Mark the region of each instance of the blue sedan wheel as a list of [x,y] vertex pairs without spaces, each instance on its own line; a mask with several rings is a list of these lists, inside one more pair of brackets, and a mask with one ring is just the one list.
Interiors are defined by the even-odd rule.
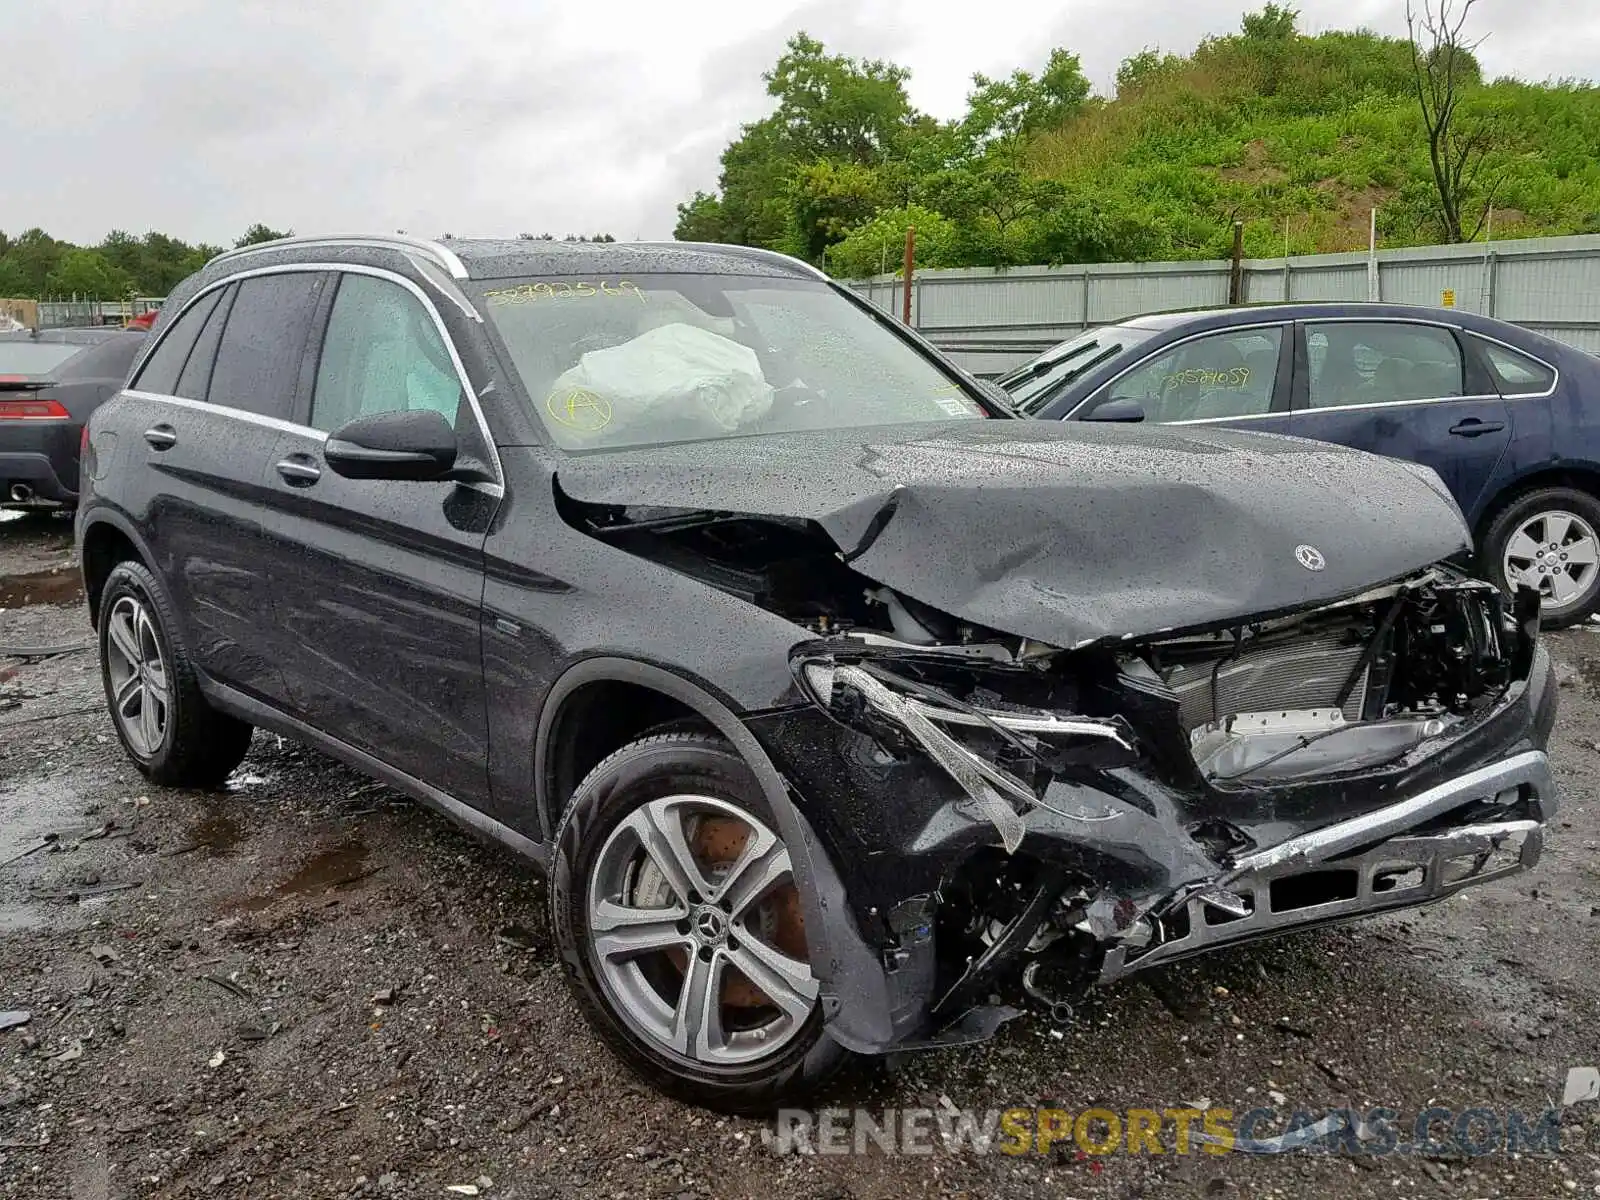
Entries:
[[1527,494],[1504,510],[1491,524],[1483,542],[1481,566],[1508,592],[1525,585],[1542,593],[1544,623],[1550,627],[1563,627],[1586,619],[1600,604],[1600,501],[1573,488],[1549,488]]

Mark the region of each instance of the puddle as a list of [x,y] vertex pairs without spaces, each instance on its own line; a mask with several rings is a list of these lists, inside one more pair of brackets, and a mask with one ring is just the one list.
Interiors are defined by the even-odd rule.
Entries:
[[44,924],[44,915],[39,907],[20,904],[10,904],[0,903],[0,935],[16,933],[40,927]]
[[188,831],[188,839],[198,849],[203,849],[208,857],[218,857],[228,854],[243,838],[243,832],[238,822],[221,811],[205,813]]
[[260,911],[285,898],[298,895],[316,895],[354,882],[370,872],[365,866],[368,850],[361,843],[349,842],[314,855],[307,859],[295,873],[281,883],[269,895],[241,900],[235,907],[244,911]]
[[[70,840],[76,834],[87,832],[105,817],[84,816],[82,792],[68,776],[52,778],[35,777],[0,790],[0,864],[37,845],[47,833],[56,833]],[[31,857],[49,853],[41,850]]]
[[38,605],[71,605],[83,601],[83,589],[81,575],[73,567],[63,567],[17,575],[0,577],[0,609],[5,609]]

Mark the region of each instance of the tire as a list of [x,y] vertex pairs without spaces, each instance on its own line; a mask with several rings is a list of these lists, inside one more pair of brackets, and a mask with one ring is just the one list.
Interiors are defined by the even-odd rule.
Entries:
[[[1498,512],[1486,528],[1479,556],[1479,568],[1484,576],[1508,592],[1515,590],[1518,570],[1526,581],[1538,584],[1545,596],[1542,621],[1545,628],[1563,628],[1586,620],[1600,604],[1600,499],[1567,486],[1537,489],[1518,498]],[[1559,601],[1557,591],[1573,589]]]
[[159,580],[141,563],[126,560],[116,565],[107,576],[99,606],[98,650],[102,679],[114,728],[128,756],[150,781],[172,787],[212,788],[222,783],[245,757],[253,727],[211,707],[200,692],[193,663],[177,635],[171,602]]
[[[765,797],[744,761],[723,740],[702,731],[651,734],[625,746],[597,765],[577,788],[555,832],[550,891],[552,928],[576,1001],[602,1039],[647,1083],[682,1100],[726,1113],[763,1113],[815,1090],[851,1056],[824,1032],[817,987],[804,958],[804,927],[785,849]],[[688,863],[664,849],[673,829]],[[635,914],[660,909],[664,917],[642,923]],[[698,996],[716,996],[716,1006],[684,1002]],[[652,949],[638,953],[639,942],[623,943],[645,935]]]

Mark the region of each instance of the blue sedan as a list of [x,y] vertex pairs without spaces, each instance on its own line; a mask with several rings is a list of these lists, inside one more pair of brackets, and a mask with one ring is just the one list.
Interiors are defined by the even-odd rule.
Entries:
[[1509,589],[1522,582],[1543,592],[1545,624],[1560,627],[1585,619],[1600,606],[1600,359],[1506,323],[1453,310],[1366,303],[1299,303],[1157,314],[1089,330],[997,380],[1023,414],[1046,419],[1204,423],[1325,440],[1434,467],[1454,496],[1475,532],[1480,573]]

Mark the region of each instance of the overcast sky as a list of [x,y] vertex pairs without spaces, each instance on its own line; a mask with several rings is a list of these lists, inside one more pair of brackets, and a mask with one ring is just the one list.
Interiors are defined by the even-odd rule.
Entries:
[[[1118,62],[1148,45],[1186,53],[1206,34],[1230,31],[1258,0],[691,0],[432,0],[325,0],[321,3],[191,0],[0,0],[0,42],[12,67],[0,113],[0,231],[38,226],[73,241],[96,241],[111,228],[156,229],[189,240],[228,243],[252,221],[308,232],[404,229],[421,235],[610,232],[621,239],[670,237],[677,202],[716,183],[718,154],[740,125],[769,111],[760,76],[800,28],[836,51],[889,59],[909,67],[913,103],[942,118],[960,113],[972,73],[1039,67],[1054,44],[1078,52],[1097,91],[1110,92]],[[1487,72],[1535,78],[1600,74],[1600,4],[1590,0],[1481,0],[1472,16]],[[1403,33],[1403,0],[1297,0],[1303,32],[1357,26]]]

